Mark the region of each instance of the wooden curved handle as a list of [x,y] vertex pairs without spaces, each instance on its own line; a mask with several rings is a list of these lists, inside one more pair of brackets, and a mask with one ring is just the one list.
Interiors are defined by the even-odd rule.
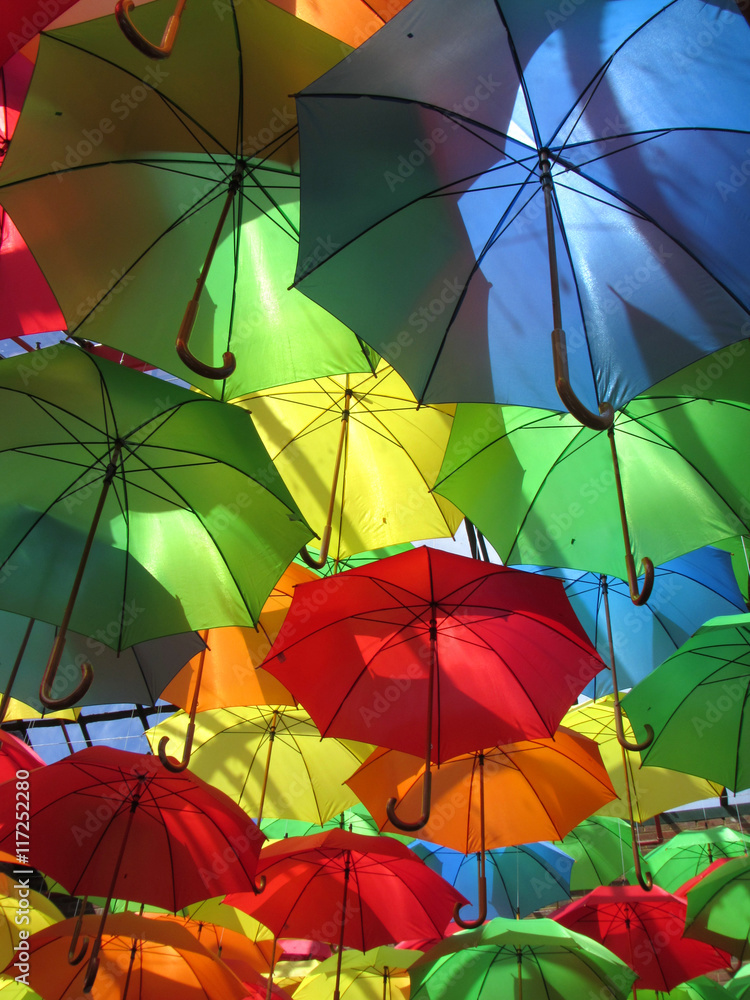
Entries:
[[80,935],[85,908],[86,901],[85,899],[77,916],[68,952],[68,960],[69,964],[74,966],[80,964],[84,957],[88,948],[89,939],[84,936],[80,951],[77,954],[75,950]]
[[453,912],[453,920],[462,928],[467,929],[471,929],[479,927],[485,922],[487,914],[487,901],[486,878],[485,874],[480,874],[478,878],[478,900],[479,912],[478,917],[474,920],[465,920],[461,918],[460,911],[462,904],[456,903]]
[[553,362],[556,388],[559,396],[566,408],[581,424],[595,430],[607,430],[612,426],[614,419],[614,408],[607,402],[599,404],[600,414],[595,414],[582,403],[573,390],[570,384],[565,333],[560,327],[552,330]]
[[198,301],[191,300],[186,309],[176,342],[176,350],[179,357],[188,368],[196,374],[209,379],[221,380],[229,377],[236,370],[236,360],[233,352],[223,352],[223,367],[216,367],[208,365],[196,358],[189,349],[188,344],[198,307]]
[[397,798],[390,798],[387,803],[386,808],[386,812],[390,823],[402,831],[409,832],[418,830],[425,826],[429,819],[431,804],[431,772],[428,767],[423,776],[422,814],[418,820],[414,822],[409,822],[401,820],[396,813],[395,808],[397,802]]
[[166,751],[166,747],[169,741],[169,737],[165,736],[160,739],[158,746],[158,755],[159,759],[166,769],[174,773],[179,773],[183,771],[187,768],[189,763],[193,740],[195,726],[192,720],[188,726],[186,734],[182,757],[177,763],[168,757]]
[[67,634],[63,630],[57,636],[51,652],[40,684],[39,699],[45,707],[55,710],[60,710],[69,708],[78,702],[88,690],[93,680],[93,669],[89,661],[81,665],[81,680],[73,692],[66,696],[56,699],[52,694],[52,688],[63,651]]
[[174,12],[168,20],[160,45],[156,45],[149,40],[135,27],[130,16],[134,6],[133,0],[118,0],[115,9],[115,17],[119,26],[130,43],[148,58],[161,59],[168,57],[171,53],[180,24],[180,19],[187,0],[179,0]]
[[652,560],[648,557],[644,556],[641,560],[644,572],[643,588],[639,591],[634,562],[632,554],[628,548],[625,555],[628,574],[628,582],[631,599],[634,605],[639,606],[646,604],[651,594],[654,582],[654,566]]

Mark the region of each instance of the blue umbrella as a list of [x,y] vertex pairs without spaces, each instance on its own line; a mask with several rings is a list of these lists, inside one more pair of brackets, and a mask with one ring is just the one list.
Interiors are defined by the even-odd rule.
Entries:
[[[618,683],[621,690],[632,687],[670,656],[710,618],[747,611],[733,571],[730,553],[708,546],[662,564],[655,568],[654,586],[648,604],[633,606],[628,583],[616,577],[564,568],[527,566],[516,567],[561,579],[576,614],[603,660],[611,667],[604,604],[604,584],[607,588]],[[612,677],[610,671],[601,671],[582,692],[589,698],[598,698],[613,692]]]
[[[485,852],[485,874],[487,882],[487,917],[524,917],[536,910],[562,900],[570,899],[570,876],[575,859],[547,841],[489,850]],[[416,841],[410,846],[427,864],[470,900],[476,895],[477,874],[475,854],[466,855],[447,847],[424,841]],[[468,919],[474,919],[478,909],[473,904],[465,909]]]

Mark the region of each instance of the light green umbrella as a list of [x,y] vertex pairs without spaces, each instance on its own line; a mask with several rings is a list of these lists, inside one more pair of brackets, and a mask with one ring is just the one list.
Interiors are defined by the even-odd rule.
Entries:
[[[325,830],[338,828],[361,834],[377,836],[381,834],[376,822],[364,805],[356,803],[320,825],[287,817],[267,819],[261,823],[261,830],[269,840],[295,836],[304,836],[324,832]],[[414,838],[403,834],[387,833],[386,835],[391,836],[407,844],[412,842]]]
[[[236,408],[96,357],[69,345],[61,345],[0,361],[0,476],[4,485],[0,506],[0,603],[6,610],[61,625],[39,696],[48,707],[66,707],[83,694],[82,686],[58,702],[51,694],[56,657],[61,656],[67,627],[118,650],[159,636],[223,625],[253,625],[282,570],[312,535],[262,445],[248,415]],[[91,679],[91,668],[81,667],[85,685]]]
[[743,965],[737,972],[731,980],[727,982],[724,988],[735,1000],[746,1000],[746,997],[750,996],[750,965]]
[[[348,328],[296,290],[290,290],[299,243],[299,155],[294,94],[347,54],[350,47],[264,0],[189,4],[182,18],[179,44],[166,62],[148,60],[130,44],[111,15],[42,34],[31,88],[0,178],[3,204],[14,218],[57,298],[70,335],[119,347],[225,400],[272,385],[368,367],[369,353]],[[174,0],[155,0],[138,8],[133,17],[141,33],[157,39],[174,7]],[[179,333],[181,357],[174,352]]]
[[624,1000],[637,977],[631,969],[604,946],[547,918],[520,921],[503,918],[495,918],[477,929],[459,932],[441,941],[410,969],[411,1000],[493,1000],[502,996],[519,1000],[569,1000],[573,998],[594,996],[602,1000]]
[[750,958],[750,856],[733,857],[708,873],[687,891],[686,936],[708,942],[729,952],[743,962]]
[[601,885],[606,885],[621,877],[632,862],[632,836],[630,824],[619,817],[591,816],[580,823],[559,842],[563,850],[575,859],[570,881],[571,890],[589,890]]
[[717,826],[700,830],[682,830],[673,837],[651,850],[647,856],[647,861],[654,883],[670,892],[674,892],[720,858],[747,856],[750,849],[750,835],[736,831],[730,827]]
[[750,690],[750,614],[717,617],[707,622],[656,670],[637,684],[622,701],[637,736],[642,737],[649,725],[655,734],[652,744],[642,753],[643,765],[666,767],[707,778],[735,791],[750,786],[750,727],[746,725],[746,705]]
[[726,993],[723,987],[707,976],[703,975],[683,983],[668,992],[641,989],[637,989],[637,1000],[726,1000]]

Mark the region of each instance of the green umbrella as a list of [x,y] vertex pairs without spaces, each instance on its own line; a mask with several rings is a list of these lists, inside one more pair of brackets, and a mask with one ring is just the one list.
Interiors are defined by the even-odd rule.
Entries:
[[504,997],[520,1000],[568,1000],[572,998],[594,996],[602,1000],[624,1000],[637,976],[629,967],[604,946],[547,918],[519,921],[506,918],[495,918],[477,929],[458,932],[435,945],[423,958],[410,968],[411,1000],[481,1000],[493,1000]]
[[750,965],[744,965],[725,986],[724,989],[736,1000],[743,1000],[750,995]]
[[637,1000],[726,1000],[726,993],[724,987],[704,975],[683,983],[668,992],[657,991],[642,989],[637,989]]
[[[0,508],[0,605],[8,610],[61,625],[39,696],[46,706],[63,707],[50,695],[55,666],[62,654],[67,627],[119,650],[155,637],[222,625],[252,625],[282,571],[311,534],[270,461],[246,412],[105,360],[68,345],[57,346],[0,362],[0,476],[4,485]],[[84,693],[80,688],[62,701],[69,705]],[[91,666],[80,668],[90,684]]]
[[[72,336],[112,345],[172,373],[225,400],[269,386],[368,367],[369,354],[350,330],[298,291],[290,289],[298,250],[299,200],[298,141],[294,93],[349,53],[349,47],[265,0],[223,0],[217,5],[199,2],[188,5],[182,19],[179,44],[166,62],[152,62],[131,46],[111,15],[42,34],[33,80],[0,180],[4,208],[11,212],[55,294]],[[159,38],[175,0],[155,0],[136,9],[133,21],[146,36]],[[320,246],[332,246],[324,232]]]
[[750,727],[746,726],[746,705],[750,689],[750,614],[712,618],[651,674],[646,677],[624,697],[623,706],[636,734],[641,736],[649,725],[655,733],[653,742],[642,754],[643,765],[666,767],[707,778],[735,791],[750,786]]
[[750,857],[746,856],[732,858],[708,873],[687,891],[686,935],[707,942],[727,951],[743,962],[750,958]]
[[700,830],[683,830],[648,853],[647,859],[654,883],[670,892],[674,892],[718,859],[746,856],[750,848],[750,835],[736,831],[730,827],[718,826]]
[[[310,835],[323,832],[326,830],[338,828],[361,834],[377,836],[382,835],[374,819],[364,805],[357,803],[320,825],[301,820],[289,818],[269,818],[262,821],[261,830],[269,840],[289,837]],[[415,838],[400,834],[388,833],[383,835],[391,836],[405,843],[411,843]]]
[[[595,431],[560,413],[523,407],[459,403],[436,491],[452,500],[482,532],[504,562],[514,565],[525,564],[569,567],[629,579],[632,596],[638,595],[634,567],[648,558],[657,565],[696,548],[749,530],[750,464],[740,459],[737,443],[750,438],[750,352],[745,351],[715,380],[704,378],[700,362],[682,370],[629,402],[616,414],[612,433]],[[620,524],[627,544],[617,537]]]
[[[325,564],[321,567],[316,567],[316,571],[322,576],[329,576],[388,557],[413,548],[412,543],[402,543],[341,557],[337,559],[330,556],[326,558]],[[319,551],[312,546],[308,546],[308,551],[314,562],[318,561]],[[309,563],[302,555],[295,560],[304,565]]]
[[601,885],[606,885],[622,876],[632,861],[632,837],[630,824],[621,818],[598,816],[591,816],[579,824],[559,842],[563,850],[575,859],[570,881],[571,890],[589,890]]

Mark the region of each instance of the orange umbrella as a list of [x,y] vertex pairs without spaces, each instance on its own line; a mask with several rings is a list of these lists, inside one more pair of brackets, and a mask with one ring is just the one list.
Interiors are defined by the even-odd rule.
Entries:
[[[595,742],[561,727],[552,738],[523,741],[464,754],[442,762],[433,772],[433,805],[429,819],[422,829],[423,839],[467,853],[478,851],[479,895],[480,918],[470,924],[461,921],[456,910],[454,916],[462,926],[479,926],[486,914],[486,885],[484,875],[484,850],[542,840],[559,840],[581,821],[616,796]],[[381,832],[399,832],[389,823],[385,805],[388,789],[397,788],[397,803],[406,811],[419,811],[421,800],[421,778],[425,765],[418,757],[382,748],[376,750],[347,782],[371,812]]]
[[208,647],[203,660],[203,674],[199,682],[201,654],[197,655],[181,669],[163,692],[164,699],[188,711],[199,683],[199,693],[196,712],[232,706],[273,704],[295,706],[296,702],[284,685],[264,669],[259,669],[279,631],[289,609],[296,585],[320,578],[318,573],[296,563],[291,563],[264,604],[256,629],[235,627],[209,629],[200,633]]
[[[90,993],[91,1000],[113,1000],[130,995],[143,1000],[245,1000],[249,990],[226,965],[206,948],[185,928],[170,922],[161,923],[127,912],[109,915],[100,953],[100,971]],[[28,939],[28,985],[46,1000],[65,1000],[72,997],[83,997],[83,983],[86,973],[86,962],[69,965],[68,956],[76,921],[69,918],[35,934]],[[87,916],[83,918],[82,933],[92,940],[96,934],[99,916]]]
[[[145,917],[160,926],[164,923],[175,924],[185,928],[209,951],[224,962],[243,982],[260,986],[265,990],[266,982],[264,975],[270,974],[271,966],[266,949],[261,949],[257,943],[245,935],[216,924],[190,918],[160,913],[144,913]],[[277,946],[278,954],[282,952],[281,946]]]

